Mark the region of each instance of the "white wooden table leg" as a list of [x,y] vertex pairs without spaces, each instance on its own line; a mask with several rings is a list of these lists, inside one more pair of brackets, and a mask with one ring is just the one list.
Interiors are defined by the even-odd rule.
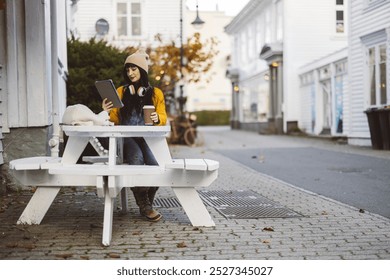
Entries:
[[61,188],[62,187],[38,187],[17,222],[17,224],[40,224],[42,220]]
[[89,141],[90,137],[77,137],[71,136],[73,137],[69,137],[62,158],[62,163],[69,163],[71,164],[76,163],[79,158],[87,145]]
[[208,211],[200,198],[198,193],[196,192],[195,188],[185,187],[172,187],[172,189],[176,195],[183,208],[191,222],[193,226],[203,226],[207,227],[216,226],[212,219]]
[[[19,224],[40,224],[59,191],[60,191],[61,187],[38,187],[35,192],[25,209],[20,217],[17,222]],[[61,163],[76,163],[81,154],[85,148],[89,140],[89,137],[69,137],[62,159]]]
[[171,163],[172,160],[168,145],[166,140],[158,137],[144,137],[145,140],[148,146],[151,150],[156,160],[160,166],[165,166],[166,163]]
[[116,153],[117,149],[116,138],[114,137],[110,137],[109,140],[109,166],[114,166],[116,163],[116,158],[117,154]]
[[109,246],[111,241],[112,235],[113,216],[114,204],[114,198],[110,197],[108,187],[105,183],[104,190],[105,188],[104,207],[103,230],[102,243],[105,246]]

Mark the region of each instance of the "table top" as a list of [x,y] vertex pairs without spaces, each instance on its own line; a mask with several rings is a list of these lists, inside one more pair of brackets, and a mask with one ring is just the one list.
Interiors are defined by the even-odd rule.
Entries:
[[66,135],[70,136],[85,137],[165,137],[171,130],[170,126],[124,126],[120,125],[112,126],[82,126],[62,125],[62,128]]

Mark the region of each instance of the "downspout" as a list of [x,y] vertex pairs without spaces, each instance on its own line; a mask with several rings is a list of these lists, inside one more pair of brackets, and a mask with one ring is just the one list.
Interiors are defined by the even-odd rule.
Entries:
[[51,152],[51,157],[58,157],[59,155],[60,132],[59,111],[59,85],[58,78],[59,80],[58,59],[58,49],[57,26],[57,1],[53,0],[50,4],[51,22],[51,43],[52,49],[51,53],[52,55],[51,59],[52,83],[52,112],[53,132],[52,137],[49,141],[49,145]]

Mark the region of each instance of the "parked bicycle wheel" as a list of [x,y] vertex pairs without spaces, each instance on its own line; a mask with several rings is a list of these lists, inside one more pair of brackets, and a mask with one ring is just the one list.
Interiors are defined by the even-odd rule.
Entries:
[[192,128],[187,128],[184,134],[184,141],[186,145],[190,146],[194,146],[196,142],[197,133],[196,129]]

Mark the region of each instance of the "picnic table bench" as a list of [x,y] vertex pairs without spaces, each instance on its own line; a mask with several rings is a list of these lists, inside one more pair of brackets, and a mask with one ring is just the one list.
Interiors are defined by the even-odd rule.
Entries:
[[[107,247],[110,243],[112,236],[113,210],[116,197],[121,194],[122,211],[127,211],[127,188],[147,186],[171,187],[193,226],[203,226],[207,227],[215,225],[212,219],[194,187],[207,187],[217,178],[219,166],[217,161],[206,159],[172,159],[165,136],[170,132],[170,126],[77,126],[63,125],[62,129],[69,137],[62,157],[34,157],[17,159],[10,162],[10,167],[21,184],[38,187],[18,220],[17,224],[40,224],[62,186],[96,186],[98,196],[104,198],[104,209],[102,243]],[[118,164],[118,151],[117,139],[125,137],[143,137],[157,160],[159,166],[137,165],[124,165]],[[76,164],[79,158],[90,140],[95,137],[109,137],[109,143],[108,156],[102,156],[85,158],[92,164]]]

